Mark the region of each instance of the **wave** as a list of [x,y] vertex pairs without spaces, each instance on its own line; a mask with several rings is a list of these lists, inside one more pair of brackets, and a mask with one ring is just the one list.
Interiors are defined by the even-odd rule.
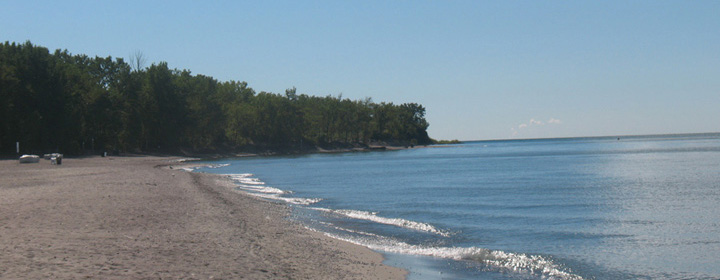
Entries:
[[287,191],[271,187],[265,187],[250,185],[244,185],[240,184],[239,186],[238,184],[238,188],[255,192],[271,194],[287,194],[292,193],[291,191]]
[[541,256],[507,252],[476,247],[437,247],[418,245],[413,245],[403,242],[382,237],[369,239],[344,237],[330,233],[324,232],[327,236],[355,244],[367,247],[373,250],[410,255],[417,255],[457,260],[458,261],[470,261],[478,263],[490,270],[496,270],[502,272],[509,272],[534,275],[546,279],[569,280],[582,280],[582,277],[567,271],[562,267],[551,260]]
[[307,198],[287,197],[283,197],[278,194],[273,194],[253,193],[248,193],[249,194],[257,197],[285,202],[298,205],[310,205],[318,202],[322,200],[321,198]]
[[287,197],[281,196],[285,194],[290,194],[293,192],[267,186],[264,186],[265,182],[253,177],[255,175],[248,173],[243,173],[239,174],[225,174],[231,179],[236,182],[236,189],[244,192],[250,195],[261,198],[266,199],[280,201],[292,204],[301,205],[310,205],[318,202],[322,200],[321,198],[309,198]]
[[[212,169],[224,167],[231,165],[228,163],[224,164],[213,164],[201,165],[185,167],[180,167],[179,169],[189,172],[192,172],[198,169],[203,168],[214,168]],[[183,162],[185,161],[180,161]]]
[[[357,230],[353,230],[341,227],[329,222],[327,222],[316,220],[311,221],[315,223],[322,225],[324,227],[331,228],[340,231],[356,234],[379,238],[384,238],[380,235]],[[321,232],[316,229],[312,228],[309,226],[304,226],[307,228],[311,230]]]
[[240,174],[228,174],[229,177],[235,181],[242,184],[247,185],[264,185],[265,183],[256,178],[252,178],[253,174],[247,173],[244,173]]
[[350,218],[366,220],[383,224],[391,225],[409,229],[427,232],[447,237],[448,237],[452,234],[447,231],[439,229],[430,224],[408,220],[400,218],[390,218],[378,216],[376,212],[353,210],[346,210],[342,209],[338,210],[323,208],[316,208],[318,207],[310,209],[337,214]]

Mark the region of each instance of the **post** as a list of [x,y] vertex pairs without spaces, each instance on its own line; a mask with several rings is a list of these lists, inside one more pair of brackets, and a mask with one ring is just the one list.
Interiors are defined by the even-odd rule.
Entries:
[[16,153],[19,154],[19,142],[16,142]]

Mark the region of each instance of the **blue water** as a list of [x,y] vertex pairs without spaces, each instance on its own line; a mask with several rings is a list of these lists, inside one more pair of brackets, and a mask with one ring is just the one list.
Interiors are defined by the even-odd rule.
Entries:
[[294,206],[293,217],[309,227],[335,237],[366,246],[385,254],[388,264],[406,268],[413,279],[720,279],[720,134],[679,135],[532,140],[486,141],[408,150],[276,157],[241,158],[207,162],[216,168],[202,168],[201,172],[233,174],[239,190]]

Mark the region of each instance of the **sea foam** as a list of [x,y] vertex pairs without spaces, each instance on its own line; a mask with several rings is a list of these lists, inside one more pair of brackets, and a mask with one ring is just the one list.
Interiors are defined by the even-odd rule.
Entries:
[[249,194],[257,197],[285,202],[298,205],[310,205],[318,202],[322,200],[321,198],[305,198],[287,197],[283,197],[277,194],[269,194],[253,193],[249,193]]
[[461,261],[470,261],[478,263],[484,266],[488,269],[503,272],[509,272],[534,275],[546,279],[569,280],[582,280],[583,278],[565,270],[561,266],[542,256],[514,253],[475,247],[434,247],[430,246],[414,245],[384,237],[376,236],[380,238],[357,238],[347,237],[325,232],[324,234],[330,237],[366,247],[374,250],[411,255],[418,255],[449,259]]
[[415,230],[427,232],[447,237],[448,237],[452,234],[447,231],[439,229],[432,225],[425,223],[408,220],[400,218],[390,218],[379,216],[377,212],[339,209],[339,210],[323,208],[310,208],[315,210],[337,214],[350,218],[366,220],[378,223],[390,225]]
[[271,187],[265,185],[265,183],[257,178],[253,178],[254,175],[249,173],[243,173],[241,174],[225,174],[231,179],[236,182],[236,189],[244,192],[250,195],[261,198],[285,202],[287,203],[299,205],[308,205],[316,203],[323,199],[318,198],[309,198],[287,197],[281,195],[290,194],[293,192]]
[[228,163],[224,164],[211,164],[194,166],[186,167],[180,167],[179,169],[190,172],[192,172],[198,169],[203,168],[214,168],[212,169],[224,167],[231,165]]

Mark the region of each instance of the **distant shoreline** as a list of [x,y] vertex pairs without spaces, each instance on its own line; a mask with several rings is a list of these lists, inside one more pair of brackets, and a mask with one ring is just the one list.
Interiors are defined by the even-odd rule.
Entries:
[[466,140],[460,141],[464,143],[485,142],[510,141],[516,141],[539,140],[556,140],[569,139],[567,140],[576,139],[591,139],[614,138],[620,138],[647,137],[661,137],[666,136],[670,137],[689,136],[698,136],[705,135],[720,136],[720,132],[703,132],[701,133],[680,133],[658,134],[642,134],[618,135],[596,136],[584,136],[562,137],[535,138],[521,138],[513,139],[515,138],[499,139],[473,140]]
[[[83,154],[65,154],[64,157],[81,158],[104,155],[105,152],[109,156],[146,156],[169,157],[183,157],[208,158],[246,157],[263,156],[290,155],[315,154],[322,153],[337,153],[402,150],[407,149],[420,148],[439,144],[414,145],[407,143],[373,142],[369,144],[353,143],[340,143],[323,145],[291,146],[246,146],[245,148],[208,151],[192,151],[184,149],[175,149],[171,151],[154,151],[122,152],[98,149],[94,151],[87,151]],[[29,154],[44,155],[46,151],[36,152],[24,152],[20,154],[8,154],[0,155],[0,159],[17,159],[18,155]]]
[[182,153],[181,152],[164,154],[162,153],[150,153],[128,154],[122,153],[118,156],[125,156],[129,155],[169,157],[188,157],[200,159],[213,159],[224,158],[247,157],[261,157],[272,156],[295,155],[323,154],[342,153],[366,152],[381,151],[392,151],[431,147],[431,145],[419,145],[415,146],[405,145],[391,145],[384,143],[376,143],[371,145],[363,146],[319,147],[321,146],[315,146],[311,148],[301,149],[284,148],[282,149],[258,149],[258,151],[221,152],[197,153],[190,152]]

